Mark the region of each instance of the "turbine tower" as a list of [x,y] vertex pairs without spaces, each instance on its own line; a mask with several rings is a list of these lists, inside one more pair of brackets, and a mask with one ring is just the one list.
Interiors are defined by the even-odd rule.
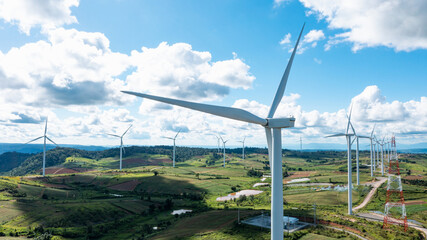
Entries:
[[24,144],[27,144],[35,141],[39,139],[44,138],[43,153],[43,174],[42,172],[43,177],[45,177],[45,173],[46,157],[46,140],[50,140],[49,141],[57,146],[59,146],[48,137],[47,136],[47,126],[48,118],[46,118],[45,124],[45,128],[44,135],[36,138]]
[[354,128],[352,123],[350,122],[351,127],[353,131],[355,138],[353,140],[352,145],[355,140],[356,142],[356,174],[357,178],[356,185],[360,185],[360,180],[359,163],[359,138],[370,138],[366,136],[361,136],[357,135]]
[[300,151],[302,151],[302,137],[300,135]]
[[123,142],[123,138],[124,136],[132,126],[131,124],[128,129],[120,136],[115,134],[106,134],[108,135],[120,138],[120,166],[119,168],[121,172],[122,169],[122,152],[124,151]]
[[178,135],[181,131],[181,129],[180,129],[177,134],[176,134],[174,138],[168,137],[162,137],[165,138],[173,140],[173,167],[175,168],[176,151],[176,139]]
[[285,71],[281,80],[275,96],[269,112],[267,118],[262,118],[255,115],[242,109],[204,104],[155,96],[141,93],[126,91],[122,92],[140,97],[175,105],[231,119],[258,124],[265,128],[266,135],[269,152],[269,158],[272,175],[271,214],[271,240],[283,240],[283,195],[282,156],[281,129],[286,128],[293,127],[295,122],[295,118],[274,118],[274,114],[283,96],[287,81],[292,65],[295,54],[304,28],[304,24],[301,31]]
[[242,158],[244,161],[245,157],[245,141],[246,137],[244,137],[243,141],[237,141],[240,142],[243,144],[242,151]]
[[373,139],[373,135],[375,128],[376,124],[374,124],[374,126],[369,137],[365,137],[365,136],[362,138],[366,138],[370,139],[370,158],[371,162],[370,166],[371,172],[371,177],[373,177],[373,172],[375,169],[375,164],[374,166],[375,160],[375,152],[373,152],[375,147],[374,142],[373,144],[374,137]]
[[228,140],[224,141],[224,140],[220,135],[220,138],[223,143],[223,166],[225,169],[225,146],[226,142],[230,141]]
[[218,152],[217,150],[218,154],[220,151],[220,137],[216,135],[215,136],[217,139],[217,148]]
[[345,136],[347,141],[347,151],[348,159],[347,157],[348,163],[348,214],[352,216],[352,169],[351,152],[351,148],[352,142],[351,138],[356,134],[349,133],[351,114],[351,108],[350,111],[348,118],[348,125],[347,123],[346,133],[342,133],[331,135],[325,137],[338,137]]

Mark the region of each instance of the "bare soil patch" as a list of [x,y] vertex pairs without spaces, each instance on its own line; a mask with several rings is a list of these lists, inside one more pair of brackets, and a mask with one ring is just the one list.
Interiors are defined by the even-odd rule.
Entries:
[[65,168],[52,167],[50,168],[46,168],[46,174],[66,174],[73,173],[77,173],[80,172],[73,169]]
[[418,200],[415,200],[411,201],[405,201],[405,205],[419,205],[426,204],[426,202],[424,201]]
[[316,173],[316,171],[299,171],[295,172],[289,172],[290,176],[287,177],[283,179],[284,183],[288,183],[288,181],[293,179],[300,178],[306,178],[310,176],[311,175]]
[[411,180],[421,180],[424,178],[421,176],[412,175],[404,177],[404,179]]
[[140,182],[137,180],[131,180],[133,181],[129,181],[114,185],[107,187],[114,190],[123,191],[133,191]]

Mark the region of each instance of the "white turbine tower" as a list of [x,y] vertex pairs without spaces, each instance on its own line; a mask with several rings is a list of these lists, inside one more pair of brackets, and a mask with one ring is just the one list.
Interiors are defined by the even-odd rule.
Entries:
[[383,137],[383,140],[377,143],[380,144],[381,148],[381,176],[384,176],[384,143],[385,145],[384,138],[386,137]]
[[122,151],[124,151],[123,140],[124,135],[125,135],[132,126],[131,124],[129,127],[121,136],[113,134],[106,134],[108,135],[120,138],[120,172],[122,169]]
[[176,134],[174,138],[168,137],[162,137],[165,138],[173,140],[173,166],[175,169],[175,161],[176,157],[175,159],[176,153],[176,139],[178,135],[181,131],[181,129],[180,129],[177,134]]
[[371,177],[373,177],[373,171],[375,171],[375,144],[373,142],[374,138],[373,135],[375,128],[375,123],[374,126],[369,137],[363,136],[358,136],[361,138],[366,138],[370,139],[370,161]]
[[352,168],[351,149],[352,142],[351,138],[356,134],[349,133],[351,114],[351,110],[350,108],[350,113],[348,117],[348,122],[346,130],[346,133],[341,133],[328,136],[326,137],[336,137],[345,136],[347,141],[348,169],[348,214],[352,216]]
[[373,137],[371,137],[371,140],[373,148],[373,171],[376,171],[376,149],[375,151],[376,147],[376,142],[375,142]]
[[282,159],[281,128],[286,128],[293,127],[295,122],[295,118],[273,118],[276,110],[283,96],[287,81],[295,54],[304,28],[303,26],[287,66],[280,83],[269,112],[267,118],[261,118],[244,110],[236,108],[211,105],[191,102],[161,97],[141,93],[126,91],[122,91],[125,93],[162,102],[187,108],[227,118],[262,125],[265,129],[269,153],[269,160],[272,171],[271,220],[271,240],[279,240],[283,239],[283,204]]
[[237,142],[241,142],[243,146],[242,147],[242,158],[244,161],[245,157],[245,141],[246,137],[244,137],[243,141],[239,141]]
[[360,179],[359,162],[359,138],[370,138],[366,136],[361,136],[357,135],[354,128],[352,123],[350,121],[350,124],[352,128],[355,138],[353,140],[352,145],[355,140],[356,142],[356,174],[357,178],[356,185],[360,185]]
[[44,138],[43,155],[43,178],[45,175],[46,157],[46,140],[50,140],[49,141],[57,146],[59,146],[48,137],[47,136],[47,125],[48,119],[46,118],[45,124],[45,128],[44,135],[36,138],[24,144],[27,144],[35,141],[39,139]]
[[217,139],[217,147],[218,151],[217,151],[219,154],[220,150],[220,137],[216,135],[215,136]]
[[225,145],[229,140],[224,141],[224,140],[220,135],[220,138],[223,143],[223,166],[225,169],[225,160],[226,156],[225,151]]

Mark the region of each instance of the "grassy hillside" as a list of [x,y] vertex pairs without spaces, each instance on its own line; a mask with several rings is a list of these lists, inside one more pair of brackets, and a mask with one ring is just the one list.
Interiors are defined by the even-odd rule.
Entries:
[[[180,149],[177,154],[182,154],[176,168],[172,168],[170,157],[170,147],[141,148],[134,147],[127,149],[123,161],[124,171],[118,172],[118,149],[96,152],[58,148],[48,152],[47,178],[35,175],[0,177],[0,234],[35,237],[44,234],[50,234],[60,239],[173,239],[177,236],[183,239],[269,239],[269,230],[236,224],[238,208],[241,218],[270,212],[270,186],[252,187],[261,181],[262,175],[269,174],[268,158],[263,149],[255,149],[242,161],[239,150],[229,152],[226,167],[222,167],[222,156],[215,153],[217,149]],[[313,222],[313,203],[317,204],[317,219],[326,225],[333,223],[337,226],[345,227],[369,239],[416,239],[418,233],[413,230],[403,233],[398,227],[383,231],[381,223],[374,223],[346,214],[347,203],[346,192],[322,190],[319,186],[291,186],[284,184],[284,214],[297,217],[304,221]],[[345,152],[302,152],[284,151],[283,169],[286,175],[283,182],[296,178],[309,178],[311,184],[324,183],[340,185],[346,184]],[[422,155],[405,155],[404,169],[412,169],[411,175],[407,176],[407,171],[402,177],[410,182],[404,184],[405,198],[422,202],[408,207],[408,218],[426,223],[423,217],[427,215],[424,183],[426,175],[423,171],[427,157]],[[291,239],[353,239],[348,234],[318,227],[303,230],[290,235]],[[216,198],[247,189],[262,190],[262,194],[219,203]],[[13,171],[31,172],[36,173],[40,169],[41,159],[34,155]],[[361,202],[371,188],[360,185],[353,190],[353,200],[355,205]],[[381,189],[367,209],[380,210],[386,193]],[[361,184],[372,181],[368,168],[361,168]],[[172,210],[189,209],[194,212],[179,216],[171,215]],[[368,153],[364,151],[361,155],[362,164],[368,160]],[[262,183],[271,183],[269,177]],[[180,152],[188,150],[186,154]]]
[[17,167],[28,158],[32,156],[33,154],[24,153],[14,152],[7,152],[0,155],[0,173],[5,172],[7,172]]

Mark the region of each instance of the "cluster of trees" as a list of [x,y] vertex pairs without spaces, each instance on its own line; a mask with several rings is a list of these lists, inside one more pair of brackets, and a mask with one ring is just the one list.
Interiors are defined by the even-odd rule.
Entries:
[[248,171],[247,172],[247,176],[252,177],[261,177],[263,176],[263,172],[262,171],[254,170],[253,168]]
[[7,172],[17,167],[28,158],[32,156],[33,154],[26,153],[12,152],[7,152],[0,155],[0,173],[3,172]]

